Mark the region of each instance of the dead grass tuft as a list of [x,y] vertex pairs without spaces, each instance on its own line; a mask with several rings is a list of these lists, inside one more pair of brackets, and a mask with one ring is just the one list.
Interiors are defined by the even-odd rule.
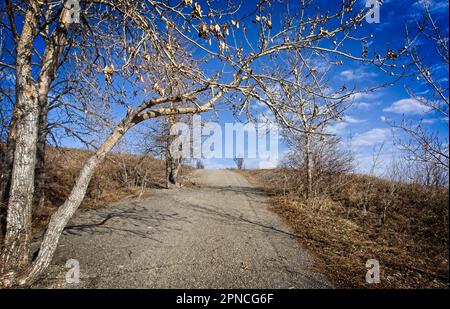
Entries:
[[[448,260],[448,205],[449,195],[447,189],[432,189],[420,186],[392,182],[380,179],[354,175],[341,176],[332,183],[332,189],[328,188],[327,193],[308,201],[300,198],[295,187],[287,179],[295,178],[295,171],[289,170],[277,169],[246,171],[241,172],[252,182],[266,190],[272,197],[273,210],[277,213],[293,228],[300,238],[302,244],[312,252],[317,258],[316,268],[326,274],[338,287],[347,288],[448,288],[449,265]],[[365,264],[368,259],[378,259],[381,267],[381,283],[370,285],[365,282],[366,269]]]
[[[117,153],[111,153],[96,171],[90,183],[85,197],[80,207],[81,209],[98,208],[118,201],[127,196],[139,196],[143,188],[162,188],[165,184],[165,162],[148,157]],[[46,226],[50,217],[67,198],[83,165],[92,153],[84,150],[63,148],[55,148],[49,147],[47,153],[47,169],[45,192],[45,204],[41,207],[34,207],[33,225],[37,231]],[[182,166],[182,173],[187,174],[192,168],[188,166]]]

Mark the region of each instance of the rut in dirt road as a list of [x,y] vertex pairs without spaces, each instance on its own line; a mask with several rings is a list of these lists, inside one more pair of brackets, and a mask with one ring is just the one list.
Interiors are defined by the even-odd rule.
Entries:
[[[42,285],[48,287],[87,288],[325,288],[331,286],[324,276],[311,271],[312,260],[306,251],[301,248],[291,231],[269,208],[267,197],[252,186],[238,173],[225,170],[201,170],[194,173],[196,187],[173,190],[152,190],[149,198],[139,201],[124,201],[115,205],[80,213],[70,223],[62,238],[51,267]],[[64,266],[69,259],[79,260],[81,278],[79,284],[66,284]]]

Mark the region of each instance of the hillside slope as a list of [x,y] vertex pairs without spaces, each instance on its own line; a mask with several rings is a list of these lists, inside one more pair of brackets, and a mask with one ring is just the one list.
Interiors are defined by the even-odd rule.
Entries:
[[[105,160],[96,171],[91,181],[80,209],[97,208],[118,201],[126,196],[141,194],[142,189],[149,188],[165,187],[165,162],[149,157],[117,153],[110,153]],[[45,203],[40,208],[36,200],[33,216],[33,226],[38,230],[45,226],[50,216],[66,199],[83,165],[92,153],[89,151],[77,149],[48,147],[46,163],[45,196]],[[188,166],[183,166],[181,171],[184,175],[193,169]],[[4,208],[1,214],[5,215]]]
[[[448,288],[449,281],[448,246],[449,234],[448,215],[449,192],[445,189],[434,189],[416,185],[403,184],[365,176],[346,175],[330,180],[327,186],[319,196],[306,202],[296,191],[302,180],[297,171],[277,169],[271,170],[242,171],[250,181],[272,195],[272,210],[279,214],[295,231],[300,237],[300,242],[320,259],[315,265],[330,277],[338,287],[378,288]],[[365,264],[368,259],[379,259],[381,274],[381,283],[370,285],[365,282],[365,275],[367,271]]]

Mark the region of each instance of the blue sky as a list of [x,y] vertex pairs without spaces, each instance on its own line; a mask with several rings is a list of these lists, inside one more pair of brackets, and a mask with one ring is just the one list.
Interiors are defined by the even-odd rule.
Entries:
[[[375,92],[358,94],[353,97],[353,106],[346,114],[343,121],[335,123],[328,130],[341,137],[343,142],[343,147],[350,147],[356,158],[356,172],[367,173],[371,168],[374,150],[383,145],[380,155],[381,164],[377,166],[376,173],[382,175],[392,159],[399,154],[393,142],[393,131],[388,122],[399,122],[405,116],[413,120],[424,120],[424,124],[448,139],[448,120],[442,119],[427,111],[410,97],[406,91],[406,87],[419,94],[427,89],[422,80],[418,80],[414,77],[406,77],[389,87],[383,88]],[[385,51],[391,48],[395,49],[405,44],[405,24],[412,29],[425,3],[431,5],[431,12],[440,26],[443,35],[448,38],[448,1],[438,0],[388,0],[381,6],[380,23],[365,23],[357,33],[370,38],[367,43],[371,50]],[[360,89],[385,83],[393,79],[371,65],[352,62],[347,62],[336,71],[330,81],[335,88],[340,88],[344,83],[348,88],[355,87]],[[227,104],[219,104],[214,112],[203,114],[201,119],[218,122],[224,131],[225,123],[232,123],[236,121],[235,115],[228,111]],[[281,139],[278,145],[278,160],[246,159],[244,164],[248,168],[272,168],[277,166],[288,149]],[[235,166],[232,158],[203,159],[206,168],[227,168]],[[252,102],[254,115],[269,118],[274,118],[260,102]],[[437,61],[433,47],[424,45],[419,48],[424,51],[423,55],[426,62],[432,64]],[[440,76],[443,82],[448,81],[448,68],[442,67],[434,67],[434,76]],[[226,140],[225,134],[222,138],[222,151],[224,156],[228,145],[236,148],[235,141]],[[217,66],[222,64],[217,61],[212,61],[206,64],[205,68],[214,72]],[[360,42],[349,42],[349,48],[360,51],[362,46]],[[254,0],[245,2],[244,11],[251,11],[254,7]],[[277,11],[283,8],[274,6],[272,12],[275,28]],[[322,7],[330,6],[330,1],[320,0]],[[358,0],[357,5],[364,6],[365,0]],[[242,122],[246,122],[246,117],[242,115],[238,117]],[[246,148],[250,147],[246,140],[245,144]]]
[[[398,151],[393,142],[393,130],[388,122],[399,122],[404,116],[412,120],[423,120],[424,125],[437,132],[443,137],[448,139],[448,119],[443,119],[428,111],[409,96],[406,87],[420,95],[428,90],[423,81],[412,77],[406,77],[393,85],[371,93],[355,95],[352,107],[341,122],[335,123],[331,126],[330,131],[341,137],[344,143],[343,147],[350,147],[355,154],[357,171],[365,173],[369,171],[372,164],[374,150],[383,146],[380,156],[381,163],[376,170],[379,175],[383,174],[393,157],[398,155]],[[385,1],[381,8],[379,24],[364,24],[362,31],[371,37],[368,44],[373,48],[379,50],[385,50],[391,46],[402,46],[405,39],[405,24],[412,28],[424,5],[425,1],[410,0]],[[375,85],[387,82],[389,77],[372,66],[350,63],[341,68],[331,81],[337,84],[355,85],[362,87],[371,84]],[[426,1],[431,7],[431,13],[438,23],[444,37],[448,37],[448,2],[439,0]],[[207,168],[215,168],[234,167],[233,159],[204,160]],[[279,161],[246,160],[246,168],[268,168],[277,166]],[[426,62],[432,64],[437,62],[436,55],[432,47],[424,44],[420,46]],[[438,76],[442,83],[448,83],[448,68],[432,66],[434,76]],[[219,115],[219,122],[226,122],[233,121],[232,115],[222,111]],[[286,151],[285,144],[281,140],[278,149],[280,160]]]
[[[354,95],[353,100],[353,106],[346,114],[343,121],[332,124],[329,131],[341,137],[343,141],[343,147],[350,147],[354,152],[357,163],[357,172],[367,172],[370,167],[374,148],[384,145],[381,155],[383,164],[379,169],[380,174],[388,165],[392,158],[398,151],[392,142],[392,130],[388,122],[393,121],[398,122],[405,116],[414,121],[423,120],[424,125],[437,132],[443,137],[448,139],[448,119],[441,119],[437,115],[428,112],[419,104],[410,98],[406,91],[406,87],[418,94],[426,94],[427,89],[422,80],[411,77],[405,77],[391,87],[383,88],[376,92]],[[358,32],[370,38],[367,43],[371,50],[385,51],[390,48],[396,48],[404,45],[405,33],[405,24],[412,26],[422,10],[424,4],[430,4],[431,12],[441,29],[443,36],[448,38],[448,1],[440,0],[385,0],[381,8],[379,24],[371,23],[365,23]],[[360,88],[384,83],[392,79],[373,66],[347,62],[334,72],[330,82],[334,87],[338,88],[344,84],[349,88],[353,86]],[[434,76],[438,76],[442,83],[448,83],[448,67],[434,65],[437,61],[436,54],[432,46],[427,46],[425,42],[418,43],[426,62],[431,65]],[[201,118],[216,121],[224,128],[225,124],[236,121],[226,105],[219,104],[215,112],[204,114]],[[245,164],[247,168],[269,168],[278,166],[279,160],[269,160],[247,159]],[[223,159],[204,159],[207,168],[223,168],[235,166],[232,157]],[[266,108],[257,102],[252,102],[254,115],[271,117]],[[283,8],[274,4],[271,11],[275,30],[279,16],[283,14]],[[80,143],[72,139],[63,139],[61,145],[72,147],[82,147]],[[288,149],[281,140],[278,145],[278,158],[281,159]],[[244,1],[243,15],[246,11],[253,11],[255,1]],[[324,7],[336,5],[337,1],[319,0],[315,1]],[[220,62],[213,61],[206,64],[205,68],[213,72]],[[122,117],[124,113],[124,108],[112,110],[114,116],[118,118]],[[350,48],[361,51],[361,43],[348,42]],[[364,6],[366,0],[357,0],[357,6]],[[42,43],[36,42],[37,49],[42,48]],[[134,138],[133,131],[128,136],[130,140]],[[246,122],[245,116],[240,116],[241,121]],[[222,139],[225,145],[225,135]],[[227,144],[235,146],[233,142]],[[242,41],[242,36],[237,38]],[[7,40],[4,44],[10,44]]]

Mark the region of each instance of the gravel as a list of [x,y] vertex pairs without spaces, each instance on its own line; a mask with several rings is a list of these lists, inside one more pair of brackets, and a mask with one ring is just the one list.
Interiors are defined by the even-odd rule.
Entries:
[[[99,209],[81,212],[71,221],[61,240],[51,266],[44,279],[37,287],[60,288],[332,288],[325,276],[312,271],[312,258],[300,245],[290,229],[270,210],[267,197],[249,184],[243,176],[230,170],[197,170],[193,175],[194,186],[171,190],[160,189],[151,191],[141,201],[125,200],[117,204]],[[65,279],[66,271],[65,264],[70,259],[76,259],[80,266],[80,283],[67,283]]]

